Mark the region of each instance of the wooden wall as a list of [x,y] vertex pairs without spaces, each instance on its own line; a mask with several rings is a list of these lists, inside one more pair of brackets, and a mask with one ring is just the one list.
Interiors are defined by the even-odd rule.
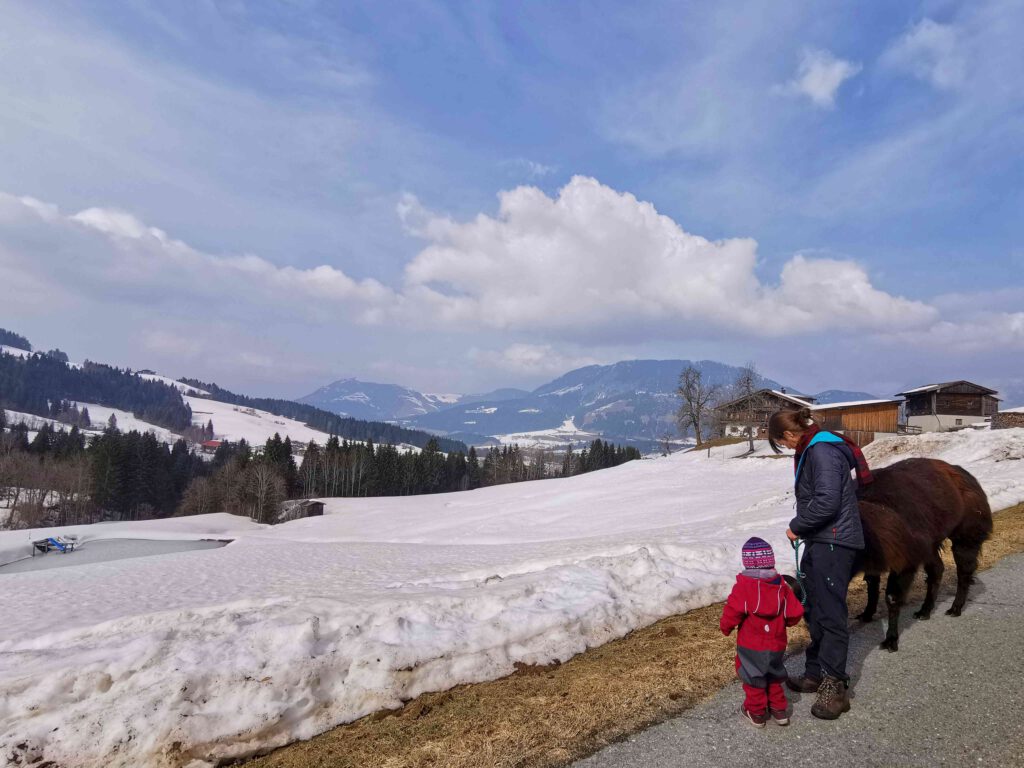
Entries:
[[[998,411],[998,402],[994,396],[975,393],[963,393],[941,392],[934,395],[935,399],[935,413],[939,415],[988,416],[992,415]],[[923,416],[932,414],[932,403],[933,393],[929,392],[919,395],[910,395],[907,399],[906,412],[908,416]]]
[[899,402],[892,402],[832,409],[821,408],[813,412],[814,418],[826,428],[845,431],[897,433]]

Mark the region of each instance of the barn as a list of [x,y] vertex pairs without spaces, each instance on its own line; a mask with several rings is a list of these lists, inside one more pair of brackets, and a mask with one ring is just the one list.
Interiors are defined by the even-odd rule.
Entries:
[[905,416],[908,427],[926,432],[954,430],[990,420],[998,411],[999,401],[997,391],[965,380],[926,385],[901,392],[899,396],[906,397]]
[[288,500],[282,503],[279,508],[277,517],[275,523],[281,523],[301,519],[309,517],[320,516],[324,515],[325,502],[311,499],[300,499],[298,500]]
[[865,445],[873,441],[876,433],[897,433],[899,429],[899,413],[901,401],[880,399],[823,404],[811,407],[812,417],[826,430],[842,432],[861,445]]

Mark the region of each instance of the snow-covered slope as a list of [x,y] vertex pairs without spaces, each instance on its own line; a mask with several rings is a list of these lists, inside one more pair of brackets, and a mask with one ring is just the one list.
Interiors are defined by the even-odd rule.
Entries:
[[[142,420],[136,417],[130,412],[93,403],[77,403],[77,405],[88,409],[90,420],[95,430],[101,430],[107,426],[112,414],[116,420],[117,428],[123,432],[134,430],[144,433],[149,432],[153,433],[159,441],[170,444],[179,439],[179,435],[167,429]],[[67,429],[67,425],[63,425],[59,428]]]
[[158,381],[172,386],[184,394],[209,395],[207,391],[201,389],[184,383],[162,375],[150,373],[138,373],[141,378],[152,381]]
[[[0,577],[0,687],[9,692],[0,705],[0,745],[25,744],[28,758],[87,766],[180,766],[182,756],[213,762],[293,741],[427,691],[508,674],[516,662],[541,663],[562,659],[663,617],[722,599],[739,568],[739,545],[752,534],[773,542],[783,569],[790,564],[784,530],[792,512],[792,463],[783,459],[736,459],[745,446],[729,446],[706,452],[682,453],[561,480],[506,485],[467,493],[397,498],[327,500],[329,514],[242,536],[225,548]],[[1024,429],[930,435],[879,442],[868,450],[876,466],[908,455],[933,454],[963,464],[979,478],[998,508],[1024,499]]]
[[[182,395],[193,412],[193,424],[202,426],[212,419],[216,438],[234,441],[244,439],[252,445],[262,445],[276,433],[283,439],[288,436],[295,446],[305,445],[312,440],[323,446],[331,435],[296,420],[261,410],[189,395]],[[396,446],[400,451],[420,452],[420,448],[402,443]]]
[[8,354],[15,357],[23,358],[31,356],[33,353],[29,351],[16,347],[0,344],[0,354]]
[[204,425],[212,418],[216,437],[233,441],[244,439],[251,444],[259,445],[264,443],[276,433],[280,434],[281,438],[290,437],[294,444],[307,444],[311,439],[323,445],[330,435],[310,427],[298,421],[260,410],[189,395],[182,395],[192,410],[194,424]]

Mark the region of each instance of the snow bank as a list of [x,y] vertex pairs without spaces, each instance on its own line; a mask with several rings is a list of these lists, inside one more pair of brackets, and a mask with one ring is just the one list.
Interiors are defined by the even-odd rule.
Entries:
[[[401,498],[328,500],[328,514],[242,535],[227,548],[0,577],[0,686],[9,694],[0,701],[0,755],[86,766],[198,766],[291,742],[428,691],[506,675],[516,662],[546,663],[568,657],[665,616],[723,599],[739,566],[739,545],[752,534],[771,540],[783,570],[793,566],[783,532],[793,510],[791,461],[765,458],[732,459],[739,447],[728,447],[626,465],[568,479],[503,486],[466,493]],[[1024,430],[916,436],[877,444],[869,452],[876,465],[918,453],[936,455],[968,466],[1000,506],[1024,500]]]

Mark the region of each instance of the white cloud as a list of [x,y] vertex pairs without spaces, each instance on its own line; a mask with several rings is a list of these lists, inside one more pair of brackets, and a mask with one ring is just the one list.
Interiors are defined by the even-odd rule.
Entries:
[[404,199],[400,211],[411,230],[431,243],[406,266],[404,296],[451,323],[478,324],[497,329],[541,331],[582,338],[598,329],[612,335],[631,328],[641,335],[652,332],[682,335],[695,328],[766,337],[839,328],[919,327],[936,319],[935,309],[874,288],[863,268],[853,262],[797,256],[785,265],[777,285],[763,284],[756,274],[757,242],[744,238],[713,241],[685,232],[676,222],[627,193],[619,193],[591,178],[575,177],[553,198],[533,186],[502,192],[497,216],[481,215],[462,223],[427,213],[413,198]]
[[976,312],[966,316],[944,319],[925,329],[900,333],[888,340],[904,344],[912,344],[956,354],[989,353],[998,350],[1015,354],[1024,349],[1024,312]]
[[569,355],[560,352],[551,346],[520,343],[515,343],[501,350],[470,350],[468,357],[474,362],[482,363],[490,367],[522,375],[560,375],[570,370],[598,363],[597,359],[589,356]]
[[[663,339],[761,339],[805,334],[936,339],[952,347],[980,344],[987,338],[1018,348],[1024,336],[1024,315],[1010,306],[988,306],[989,315],[966,315],[970,302],[947,298],[942,319],[936,306],[893,295],[875,285],[863,267],[853,261],[802,254],[793,255],[774,279],[759,276],[756,241],[745,237],[713,241],[688,232],[648,203],[586,177],[575,177],[553,197],[529,185],[502,192],[498,212],[461,221],[428,212],[411,195],[402,199],[398,210],[407,228],[428,242],[407,264],[401,286],[354,278],[330,264],[304,269],[279,265],[255,255],[216,255],[197,249],[123,211],[94,208],[70,216],[47,204],[0,194],[0,274],[6,285],[33,286],[34,295],[71,296],[78,315],[100,305],[115,316],[131,311],[146,322],[135,330],[142,351],[164,359],[192,359],[259,370],[279,353],[272,343],[261,341],[264,329],[291,327],[290,333],[353,339],[352,323],[380,323],[374,334],[494,333],[494,348],[473,350],[469,358],[490,368],[540,377],[595,362],[585,347]],[[521,341],[502,346],[501,334],[515,334]]]
[[531,179],[539,179],[554,174],[559,169],[554,165],[549,165],[526,158],[517,158],[505,161],[501,164],[510,171],[519,175],[524,175]]
[[880,60],[882,64],[929,82],[938,89],[951,90],[958,88],[964,83],[966,75],[966,59],[956,26],[941,23],[925,18],[910,29],[887,49]]
[[837,58],[831,52],[821,49],[804,49],[796,76],[782,87],[783,92],[807,96],[817,107],[830,108],[834,106],[837,93],[842,83],[858,74],[862,68],[861,64]]
[[91,208],[70,216],[62,215],[56,207],[0,193],[0,244],[0,270],[88,295],[93,298],[140,304],[211,302],[222,308],[245,306],[244,311],[262,305],[267,313],[279,313],[282,308],[294,315],[307,316],[321,312],[326,301],[336,317],[339,309],[356,320],[367,320],[394,297],[390,290],[374,279],[356,280],[328,264],[306,269],[276,265],[256,255],[218,255],[202,252],[121,210]]

